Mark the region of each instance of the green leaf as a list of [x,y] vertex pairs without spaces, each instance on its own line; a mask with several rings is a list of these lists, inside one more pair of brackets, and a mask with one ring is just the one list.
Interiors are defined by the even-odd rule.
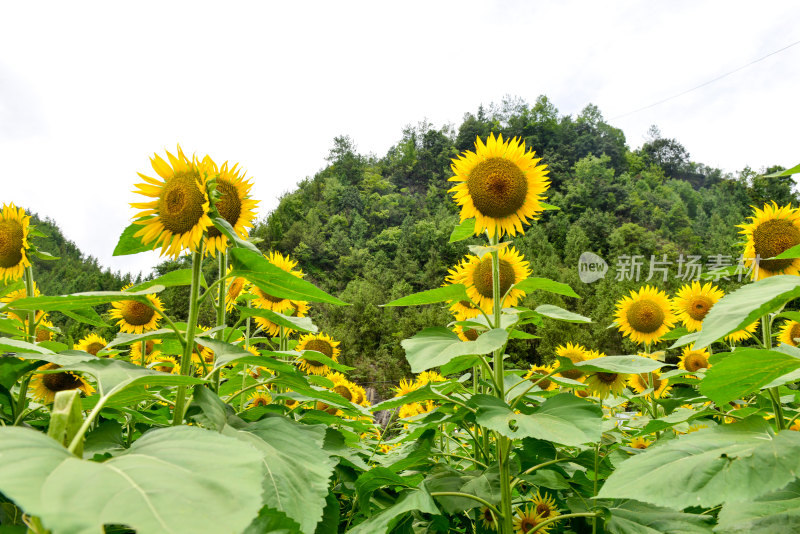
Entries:
[[346,305],[348,304],[317,288],[313,284],[284,271],[271,263],[259,253],[244,249],[232,249],[230,253],[234,268],[231,275],[245,278],[251,281],[263,291],[272,296],[300,301],[323,302],[339,305]]
[[455,225],[449,239],[449,243],[458,242],[472,237],[474,234],[475,218],[464,219],[459,225]]
[[148,290],[137,292],[107,291],[90,292],[59,296],[50,296],[28,297],[16,300],[8,304],[6,308],[21,310],[38,310],[51,311],[78,310],[122,300],[133,300],[150,305],[145,295],[159,292],[163,290],[163,286],[154,286]]
[[695,350],[708,346],[715,341],[733,332],[744,328],[767,313],[774,312],[790,301],[800,296],[800,277],[791,275],[777,275],[744,286],[720,299],[711,309],[703,321],[703,328],[694,345]]
[[447,363],[458,356],[487,354],[503,347],[508,339],[508,331],[501,329],[494,329],[482,334],[474,341],[462,342],[454,332],[442,327],[434,327],[425,329],[413,337],[402,341],[401,344],[406,352],[406,357],[413,373],[418,373]]
[[[192,279],[192,268],[186,268],[169,272],[152,280],[146,281],[128,289],[126,292],[141,292],[155,286],[169,287],[182,286],[190,286]],[[207,287],[207,283],[201,274],[201,283],[202,287]]]
[[216,228],[228,238],[229,242],[238,248],[248,250],[256,253],[260,255],[260,252],[254,244],[247,240],[242,238],[237,234],[232,226],[224,219],[220,217],[212,217],[212,222]]
[[701,430],[652,448],[623,462],[608,479],[598,495],[602,498],[634,498],[640,501],[681,509],[691,506],[710,507],[729,502],[748,501],[781,488],[796,478],[800,469],[800,432],[786,431],[775,434],[761,416],[752,416],[740,422]]
[[53,352],[45,347],[33,344],[20,340],[2,337],[4,338],[0,338],[0,350],[15,352],[16,356],[22,357],[22,354],[17,353],[20,350],[29,351],[36,354],[52,354]]
[[240,313],[240,317],[262,317],[280,326],[304,332],[310,332],[314,333],[318,331],[317,326],[313,324],[311,317],[300,317],[288,316],[271,311],[266,309],[252,308],[240,306],[236,306]]
[[259,463],[264,466],[265,475],[262,481],[264,504],[282,512],[299,524],[302,532],[312,534],[323,513],[328,493],[328,480],[332,473],[335,462],[322,448],[325,436],[325,427],[321,425],[303,425],[282,417],[270,417],[247,426],[238,432],[226,427],[223,432],[247,443],[260,453]]
[[602,412],[599,407],[574,395],[564,393],[546,400],[533,414],[516,413],[502,400],[486,395],[476,395],[469,402],[477,408],[476,421],[480,424],[505,436],[514,439],[529,437],[551,441],[570,446],[576,446],[599,441],[602,433]]
[[260,511],[258,515],[242,534],[298,534],[300,531],[300,526],[284,514],[265,505]]
[[141,334],[118,333],[116,337],[107,344],[105,348],[108,349],[121,345],[129,345],[138,342],[156,339],[177,339],[177,334],[170,328],[165,328]]
[[542,202],[540,200],[539,205],[545,210],[560,210],[561,208],[557,206],[548,203]]
[[104,420],[86,435],[84,447],[84,458],[89,459],[98,454],[110,453],[115,454],[126,448],[122,432],[122,426],[119,422],[112,420]]
[[368,510],[371,497],[374,492],[383,487],[392,487],[411,488],[409,481],[387,468],[380,466],[376,466],[359,476],[355,483],[355,487],[358,497],[358,504],[361,509]]
[[721,360],[706,371],[704,379],[700,383],[700,392],[720,405],[758,390],[780,377],[790,372],[800,368],[800,359],[790,355],[777,351],[746,347],[741,347],[733,352],[714,354]]
[[0,332],[13,336],[17,336],[24,335],[23,327],[19,321],[4,318],[0,318]]
[[[449,396],[449,394],[459,386],[457,383],[449,381],[444,383],[427,384],[405,395],[386,400],[370,407],[370,411],[377,411],[393,409],[406,404],[428,400],[436,400],[443,401],[442,395]],[[445,404],[448,401],[444,400]]]
[[[65,390],[56,392],[51,412],[51,417],[49,422],[47,435],[63,445],[68,446],[77,433],[83,422],[82,407],[80,397],[80,392],[77,390]],[[81,456],[83,451],[82,442],[75,450],[76,455]]]
[[766,177],[775,177],[790,176],[794,174],[800,173],[800,163],[798,165],[792,168],[781,171],[777,171],[773,173],[763,176]]
[[796,245],[775,256],[776,259],[794,259],[800,257],[800,245]]
[[[125,524],[142,534],[214,532],[240,532],[249,524],[261,505],[260,482],[263,473],[257,452],[247,445],[203,429],[181,426],[147,432],[130,449],[103,463],[79,460],[49,437],[32,430],[17,428],[0,428],[0,490],[16,502],[28,513],[40,517],[45,527],[57,534],[71,532],[103,532],[103,524]],[[76,492],[76,481],[92,481],[84,484]]]
[[800,532],[800,482],[794,481],[785,488],[750,501],[738,502],[724,505],[719,514],[717,527],[715,531],[719,534],[773,534],[779,532]]
[[53,255],[48,252],[41,250],[37,248],[33,252],[35,256],[42,260],[47,261],[53,261],[61,259]]
[[[664,366],[664,363],[645,357],[634,355],[621,355],[619,356],[608,356],[585,361],[574,364],[574,368],[591,372],[604,371],[623,374],[633,374],[648,373],[659,369]],[[571,362],[567,359],[563,359],[559,358],[559,360],[566,369]]]
[[590,318],[568,311],[554,305],[540,305],[534,310],[538,313],[546,317],[569,322],[578,323],[591,323],[592,321]]
[[112,328],[112,326],[104,321],[100,315],[92,308],[84,308],[86,309],[64,310],[60,312],[78,322],[102,328]]
[[514,288],[529,293],[536,290],[541,290],[561,295],[577,298],[582,298],[567,284],[544,278],[529,277],[514,285]]
[[14,356],[6,356],[0,355],[0,386],[10,390],[22,375],[39,367],[39,364],[28,360],[21,360]]
[[446,286],[409,295],[402,297],[384,305],[388,307],[401,306],[410,306],[421,305],[452,301],[470,300],[466,293],[466,287],[462,284],[448,284]]
[[[141,230],[144,226],[135,222],[128,226],[122,233],[112,255],[117,256],[134,254],[147,251],[154,249],[154,244],[144,245],[140,238],[134,237],[134,234]],[[143,221],[149,218],[142,218],[137,221]]]
[[350,534],[382,534],[388,532],[392,527],[396,525],[405,514],[416,510],[423,513],[439,515],[439,512],[433,499],[425,489],[422,488],[409,491],[405,493],[397,500],[395,504],[372,516],[367,520],[347,531]]
[[606,501],[597,501],[598,505],[608,509],[612,515],[605,525],[606,531],[610,534],[711,534],[714,523],[714,518],[708,515],[693,514],[680,512],[631,500],[610,502]]

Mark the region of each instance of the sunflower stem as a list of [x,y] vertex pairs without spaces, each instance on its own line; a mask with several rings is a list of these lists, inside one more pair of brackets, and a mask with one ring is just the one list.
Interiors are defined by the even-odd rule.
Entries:
[[[594,470],[593,479],[593,497],[596,497],[598,492],[598,479],[600,443],[599,442],[595,444]],[[593,518],[592,533],[596,534],[597,530],[597,517],[596,512]],[[602,409],[602,399],[601,401],[601,411]]]
[[[778,430],[786,430],[786,422],[784,418],[783,411],[780,399],[780,395],[778,387],[773,387],[768,390],[771,402],[773,406],[773,412],[775,417]],[[765,349],[768,350],[772,349],[771,321],[768,313],[761,317],[762,328],[763,344]]]
[[[202,261],[203,257],[203,244],[201,242],[197,249],[192,255],[192,281],[190,289],[189,315],[187,323],[186,340],[180,364],[179,374],[183,376],[188,376],[190,372],[192,352],[194,348],[194,340],[199,307],[198,299]],[[175,407],[173,417],[173,426],[181,425],[183,419],[184,411],[186,403],[186,393],[187,387],[184,385],[179,385],[177,390]]]
[[147,342],[143,340],[140,345],[140,366],[142,367],[146,367],[146,346]]
[[[245,343],[245,350],[249,350],[250,344],[251,324],[251,320],[249,314],[246,320]],[[246,379],[249,368],[248,364],[244,364],[244,368],[242,378],[242,383],[241,388],[244,389],[246,385]],[[240,411],[243,411],[244,409],[245,400],[243,396],[240,399]],[[250,308],[250,300],[247,300],[247,307]]]
[[[225,276],[227,268],[227,250],[218,254],[218,296],[216,310],[216,327],[224,327],[217,332],[216,336],[219,341],[224,341],[224,328],[226,321],[226,280]],[[220,369],[217,369],[213,375],[214,392],[218,393],[220,385]]]
[[[29,343],[35,343],[36,339],[36,310],[30,310],[27,317],[28,327],[27,335]],[[32,265],[25,266],[24,274],[24,278],[26,289],[26,297],[34,297],[34,282],[33,280]]]

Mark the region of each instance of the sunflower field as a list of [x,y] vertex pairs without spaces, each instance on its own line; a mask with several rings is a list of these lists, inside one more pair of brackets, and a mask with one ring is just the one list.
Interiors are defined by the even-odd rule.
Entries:
[[[387,307],[437,306],[448,310],[452,319],[399,341],[413,376],[394,385],[393,397],[376,403],[341,361],[342,342],[316,326],[308,315],[315,305],[352,305],[310,283],[297,260],[276,250],[263,254],[249,234],[259,204],[241,167],[178,151],[151,158],[153,175],[140,174],[132,224],[120,235],[116,256],[159,249],[166,258],[189,258],[186,267],[112,291],[41,295],[31,259],[60,261],[36,244],[45,237],[22,208],[6,202],[0,219],[0,413],[0,534],[179,533],[548,533],[675,534],[800,532],[800,314],[792,303],[800,294],[800,209],[772,202],[756,207],[739,228],[744,262],[712,273],[717,277],[745,277],[740,287],[726,294],[711,280],[692,281],[671,295],[651,283],[619,295],[603,326],[620,331],[637,349],[634,354],[608,355],[585,343],[565,342],[547,364],[521,367],[507,357],[509,342],[529,343],[546,324],[589,324],[592,319],[554,304],[522,307],[523,297],[553,294],[568,300],[581,298],[567,283],[532,276],[532,263],[511,241],[535,226],[543,211],[559,209],[545,202],[550,184],[547,164],[520,139],[490,134],[453,159],[450,193],[461,214],[449,242],[481,238],[435,287],[383,303]],[[52,319],[61,315],[115,336],[90,333],[68,346]],[[177,286],[187,289],[187,321],[178,321],[158,294]],[[213,325],[198,321],[202,305],[214,309]],[[205,279],[203,265],[214,264],[215,279]]]

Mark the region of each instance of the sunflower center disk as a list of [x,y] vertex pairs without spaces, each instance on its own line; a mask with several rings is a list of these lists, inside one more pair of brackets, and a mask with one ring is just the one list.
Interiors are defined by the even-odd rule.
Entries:
[[148,324],[152,319],[155,314],[154,310],[148,306],[138,301],[126,301],[122,309],[122,317],[127,323],[133,326],[139,326]]
[[[486,298],[493,299],[493,288],[492,265],[491,257],[487,257],[482,260],[475,269],[473,277],[473,283],[479,294]],[[500,279],[500,298],[516,282],[514,269],[508,261],[500,259],[499,263]]]
[[792,342],[796,347],[798,343],[795,339],[800,338],[800,323],[793,325],[791,330],[790,333],[790,338]]
[[701,355],[691,354],[686,357],[684,361],[684,365],[688,371],[696,371],[708,367],[708,363],[705,357]]
[[342,385],[338,385],[333,388],[333,391],[337,393],[349,401],[353,400],[352,399],[352,394],[350,390],[346,386]]
[[16,221],[9,220],[0,222],[0,268],[9,268],[18,265],[22,259],[23,249],[23,239],[24,235],[22,226]]
[[770,271],[780,271],[790,266],[794,260],[788,259],[771,260],[767,259],[776,256],[794,246],[800,244],[800,232],[791,221],[780,219],[772,219],[757,226],[753,233],[754,249],[760,260],[759,266]]
[[[234,185],[226,181],[218,181],[217,186],[217,191],[221,194],[215,205],[222,218],[233,226],[237,223],[240,217],[242,208],[241,201],[238,195],[238,191]],[[221,232],[214,227],[209,227],[208,234],[209,237],[217,237],[222,235]]]
[[[310,340],[305,344],[304,350],[312,350],[323,354],[328,357],[332,359],[333,353],[333,347],[327,342],[323,340]],[[310,364],[317,366],[324,365],[319,362],[308,357],[303,356],[303,359]]]
[[466,182],[469,194],[475,207],[482,215],[495,218],[503,218],[513,214],[524,205],[528,190],[528,182],[524,173],[516,164],[504,158],[489,158],[476,165],[470,173]]
[[467,330],[463,330],[463,333],[466,338],[471,341],[476,341],[479,336],[479,332],[475,329],[465,329]]
[[204,215],[203,205],[206,201],[205,196],[199,189],[196,181],[199,176],[197,172],[192,172],[177,174],[168,180],[162,189],[162,194],[158,202],[158,212],[159,218],[165,229],[174,234],[182,234],[191,231]]
[[42,382],[48,390],[55,392],[75,389],[81,386],[79,378],[72,374],[67,372],[61,372],[63,373],[48,374],[44,375]]
[[629,324],[635,331],[643,333],[651,333],[656,331],[663,326],[665,316],[664,311],[655,303],[648,300],[642,300],[633,303],[629,308],[626,315]]
[[267,293],[260,289],[256,288],[257,293],[259,294],[261,298],[270,302],[278,304],[282,302],[286,299],[280,297],[276,297]]
[[[560,372],[561,376],[574,380],[576,380],[583,376],[583,372],[577,369],[573,369]],[[574,363],[580,362],[585,360],[584,356],[577,352],[568,352],[563,354],[563,356],[568,358]]]
[[595,374],[599,380],[606,384],[613,384],[616,380],[619,374],[615,373],[599,372]]
[[538,370],[533,372],[532,376],[528,379],[532,382],[537,382],[537,385],[543,390],[547,390],[550,386],[552,382],[548,379],[544,379],[540,378],[547,374]]
[[702,321],[708,313],[713,305],[713,302],[708,297],[702,296],[696,296],[690,301],[690,305],[686,311],[691,318],[698,321]]
[[89,344],[86,349],[88,353],[96,356],[99,351],[104,348],[104,345],[100,343],[96,342]]

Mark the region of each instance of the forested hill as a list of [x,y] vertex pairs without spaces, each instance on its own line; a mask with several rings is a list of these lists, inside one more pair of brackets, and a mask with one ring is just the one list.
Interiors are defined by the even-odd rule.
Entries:
[[[678,140],[663,138],[654,127],[642,148],[631,152],[622,131],[605,122],[598,108],[590,104],[576,117],[562,114],[543,96],[531,106],[517,100],[467,114],[460,126],[437,129],[426,123],[405,129],[399,142],[382,157],[361,155],[349,137],[336,138],[329,157],[329,166],[282,198],[278,207],[254,229],[265,250],[270,247],[293,256],[314,283],[354,305],[347,307],[314,306],[312,313],[320,327],[342,342],[344,362],[358,368],[350,374],[363,381],[374,383],[397,382],[407,370],[400,341],[426,326],[445,325],[451,318],[443,307],[383,308],[379,305],[408,293],[441,286],[447,273],[478,240],[447,243],[459,212],[448,194],[451,159],[491,132],[520,137],[549,165],[551,185],[546,202],[561,207],[560,211],[548,211],[513,242],[531,263],[533,274],[568,283],[584,298],[577,300],[537,293],[526,298],[524,306],[552,303],[594,318],[593,326],[547,322],[535,332],[542,339],[512,342],[512,357],[528,361],[550,361],[556,345],[572,340],[611,354],[631,353],[616,331],[608,329],[616,299],[646,282],[651,254],[673,261],[667,282],[651,280],[672,293],[685,282],[676,277],[679,256],[698,255],[706,262],[711,255],[737,256],[737,226],[751,213],[750,207],[773,199],[780,204],[796,201],[791,178],[766,178],[747,168],[732,176],[690,160],[690,155]],[[611,269],[605,279],[587,285],[578,279],[578,258],[584,250],[593,252],[606,259]],[[617,261],[624,255],[643,255],[645,260],[640,281],[615,279]],[[728,290],[737,283],[722,280],[719,285]]]

